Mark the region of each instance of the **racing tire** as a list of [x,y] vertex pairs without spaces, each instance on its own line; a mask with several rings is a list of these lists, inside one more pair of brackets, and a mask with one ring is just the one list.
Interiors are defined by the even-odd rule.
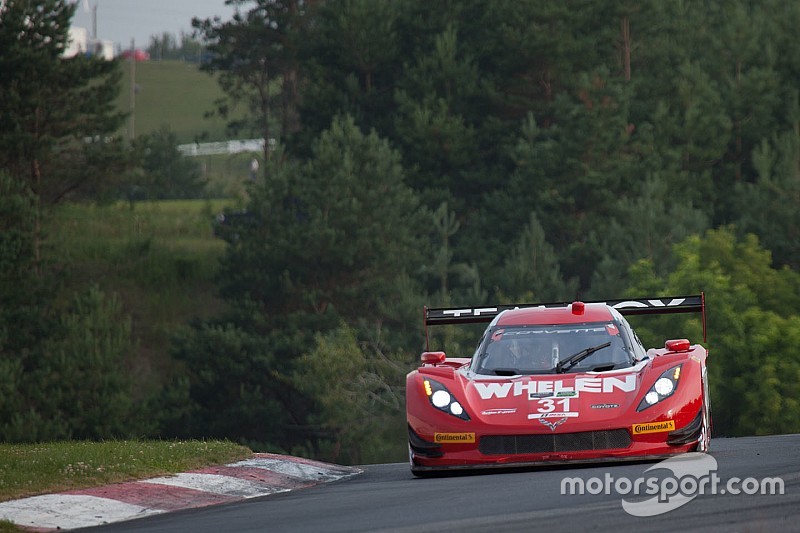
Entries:
[[410,444],[409,442],[408,448],[409,466],[412,474],[416,477],[423,477],[424,473],[415,469],[415,465],[413,460],[413,456]]
[[712,425],[711,412],[710,397],[708,391],[708,386],[707,379],[703,379],[703,395],[702,418],[701,434],[697,445],[696,452],[709,453]]

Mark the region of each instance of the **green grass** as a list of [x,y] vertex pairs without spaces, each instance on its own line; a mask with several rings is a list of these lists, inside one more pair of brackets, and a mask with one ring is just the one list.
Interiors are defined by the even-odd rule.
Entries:
[[[197,65],[178,61],[150,61],[135,63],[135,81],[138,88],[135,98],[134,113],[134,136],[155,132],[165,124],[177,135],[179,143],[224,141],[233,138],[226,130],[226,121],[219,117],[205,118],[203,114],[215,108],[214,101],[224,96],[216,77],[200,71]],[[244,196],[244,184],[247,180],[249,162],[254,154],[244,153],[227,155],[203,156],[195,158],[205,167],[205,177],[209,180],[208,193],[214,197],[240,198]],[[118,109],[127,114],[130,110],[131,71],[129,62],[123,62],[119,65],[123,74],[120,94],[117,100]],[[125,122],[119,133],[125,137],[129,137],[129,121]],[[239,118],[245,117],[246,109],[234,115]],[[279,85],[271,90],[278,91]]]
[[[232,138],[226,131],[226,121],[218,117],[205,118],[204,114],[214,108],[214,101],[224,95],[215,78],[199,70],[196,65],[177,61],[149,62],[137,62],[135,76],[137,88],[134,110],[134,132],[136,136],[154,132],[165,124],[178,136],[178,142],[182,144],[194,142],[205,135],[201,142],[221,141]],[[203,156],[194,158],[204,166],[204,174],[210,185],[206,188],[212,197],[240,198],[244,196],[244,184],[247,180],[249,163],[254,154],[242,154]],[[123,78],[117,103],[119,110],[127,113],[130,109],[130,64],[124,61],[121,65]],[[125,137],[129,136],[129,124],[127,120],[119,133]]]
[[226,198],[243,199],[247,197],[246,188],[249,181],[249,164],[254,155],[260,158],[262,154],[242,153],[226,154],[203,156],[197,156],[193,158],[201,164],[208,182],[206,189],[207,196],[215,198]]
[[41,494],[51,493],[177,473],[212,465],[223,464],[249,457],[252,453],[248,448],[226,441],[105,441],[101,442],[70,441],[38,444],[0,444],[0,502]]
[[150,239],[172,250],[181,250],[193,252],[224,249],[224,243],[213,237],[211,227],[212,218],[224,208],[235,204],[233,200],[167,200],[138,202],[132,205],[124,202],[98,206],[93,204],[63,204],[55,210],[49,233],[53,240],[60,241],[64,244],[63,252],[85,259],[96,256],[98,248],[105,251],[123,248],[126,242]]
[[[177,61],[150,61],[135,63],[135,79],[136,91],[134,109],[134,130],[136,135],[152,132],[166,124],[176,133],[180,143],[193,142],[201,133],[207,132],[209,141],[227,140],[229,136],[225,132],[226,121],[218,117],[208,119],[203,117],[205,113],[214,109],[214,101],[224,95],[215,78],[204,72],[200,71],[196,65]],[[131,70],[129,62],[122,62],[120,66],[123,73],[122,88],[118,101],[119,109],[129,113],[130,105]],[[120,133],[128,134],[128,123]]]

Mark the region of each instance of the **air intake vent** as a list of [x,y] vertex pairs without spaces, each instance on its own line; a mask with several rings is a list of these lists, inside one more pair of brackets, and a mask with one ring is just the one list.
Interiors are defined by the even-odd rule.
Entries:
[[557,452],[568,452],[627,448],[631,443],[631,439],[627,430],[623,429],[596,431],[572,433],[496,436],[485,436],[480,439],[479,446],[480,452],[486,455],[506,455]]

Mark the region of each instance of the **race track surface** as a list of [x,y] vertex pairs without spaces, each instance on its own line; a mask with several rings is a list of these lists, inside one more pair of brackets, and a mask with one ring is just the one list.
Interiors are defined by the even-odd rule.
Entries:
[[[712,456],[716,463],[715,473],[720,480],[715,494],[687,495],[685,504],[667,512],[663,504],[633,506],[642,517],[633,516],[623,509],[623,498],[634,504],[651,498],[650,494],[622,495],[612,485],[598,494],[589,494],[588,487],[597,492],[599,480],[640,479],[658,477],[659,483],[676,471],[655,467],[660,462],[541,468],[518,471],[499,470],[421,479],[413,478],[406,464],[365,465],[361,476],[294,493],[278,494],[225,505],[177,512],[90,529],[94,532],[244,532],[248,531],[327,532],[425,532],[588,531],[726,531],[756,532],[800,531],[800,435],[775,436],[712,440]],[[721,494],[730,482],[737,489],[753,491],[764,478],[781,478],[784,494]],[[564,478],[580,478],[588,489],[584,494],[561,494]],[[669,481],[686,479],[676,474]],[[753,479],[746,485],[735,480]],[[626,484],[617,485],[624,491]],[[672,487],[666,480],[663,486]]]

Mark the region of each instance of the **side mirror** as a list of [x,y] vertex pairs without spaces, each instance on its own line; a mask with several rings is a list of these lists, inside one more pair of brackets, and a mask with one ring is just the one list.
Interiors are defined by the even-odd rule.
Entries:
[[435,365],[444,363],[446,356],[445,352],[441,351],[435,352],[423,352],[421,355],[421,362],[424,364],[431,364]]
[[666,341],[665,346],[666,349],[671,352],[682,352],[689,351],[691,345],[689,339],[677,339]]

